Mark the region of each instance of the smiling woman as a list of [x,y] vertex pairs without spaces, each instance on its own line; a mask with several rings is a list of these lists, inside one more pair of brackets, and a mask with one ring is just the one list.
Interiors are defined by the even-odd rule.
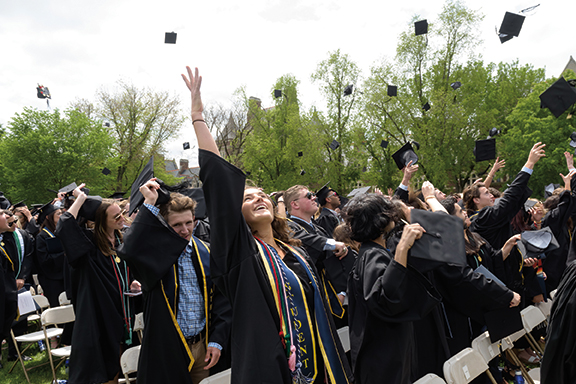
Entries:
[[233,307],[232,332],[232,382],[239,383],[267,382],[288,384],[294,382],[321,383],[349,383],[353,380],[333,322],[326,309],[327,305],[321,292],[324,288],[319,281],[315,267],[304,250],[296,247],[300,243],[290,237],[286,221],[278,215],[269,197],[258,187],[245,187],[245,174],[221,158],[215,143],[202,116],[203,107],[200,95],[201,77],[188,68],[188,76],[183,76],[192,96],[192,118],[200,149],[201,178],[211,223],[211,268],[213,281],[229,299]]

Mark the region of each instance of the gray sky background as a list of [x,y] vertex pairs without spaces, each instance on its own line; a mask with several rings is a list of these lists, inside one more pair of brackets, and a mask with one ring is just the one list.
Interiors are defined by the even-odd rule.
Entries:
[[[327,58],[329,52],[339,49],[359,65],[363,75],[368,75],[371,66],[384,59],[393,61],[398,36],[407,26],[414,15],[434,23],[445,2],[438,0],[387,1],[365,0],[350,1],[308,0],[183,1],[115,0],[86,1],[58,0],[0,0],[0,123],[6,125],[12,116],[27,106],[46,110],[46,101],[36,98],[36,83],[48,86],[53,98],[50,103],[53,108],[64,109],[78,97],[93,100],[96,90],[102,87],[113,90],[118,79],[169,92],[181,97],[184,111],[189,111],[189,96],[180,75],[187,65],[199,67],[203,78],[203,96],[205,103],[216,102],[229,104],[235,89],[245,84],[248,95],[262,98],[264,107],[272,105],[271,88],[280,76],[290,73],[300,80],[299,93],[303,106],[324,109],[325,102],[310,77],[319,62]],[[477,32],[483,42],[478,51],[486,62],[509,62],[518,59],[520,63],[546,69],[546,77],[558,76],[576,50],[573,29],[573,3],[566,0],[542,0],[539,7],[527,17],[519,37],[501,45],[494,28],[499,27],[506,11],[516,12],[539,3],[520,1],[465,1],[467,6],[484,14],[485,18]],[[182,141],[196,142],[188,122],[179,139],[167,144],[168,157],[189,159],[191,164],[196,164],[197,150],[182,151]],[[177,45],[164,45],[164,32],[178,32]]]

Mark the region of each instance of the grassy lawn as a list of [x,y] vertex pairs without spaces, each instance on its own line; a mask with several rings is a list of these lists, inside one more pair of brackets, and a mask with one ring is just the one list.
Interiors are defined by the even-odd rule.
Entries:
[[[29,368],[38,364],[47,363],[44,365],[27,372],[32,384],[50,384],[52,380],[52,374],[47,353],[47,351],[41,352],[40,351],[37,344],[35,344],[26,351],[25,355],[32,357],[31,361],[25,362],[25,366]],[[4,367],[0,371],[0,384],[26,384],[27,382],[19,360],[12,373],[8,373],[9,370],[13,363],[6,360],[8,355],[7,348],[7,344],[2,344],[2,363]],[[58,380],[67,379],[64,364],[56,372],[57,378]],[[54,364],[57,364],[56,359]]]

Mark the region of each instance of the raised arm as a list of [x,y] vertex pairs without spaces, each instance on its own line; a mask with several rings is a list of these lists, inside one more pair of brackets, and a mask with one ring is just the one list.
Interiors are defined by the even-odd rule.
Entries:
[[199,74],[198,68],[196,67],[193,75],[191,68],[187,66],[188,77],[182,73],[182,76],[187,86],[191,93],[191,116],[197,139],[199,148],[205,150],[209,151],[219,156],[220,154],[217,146],[204,120],[203,113],[203,107],[200,90],[202,81],[202,77]]
[[435,195],[435,189],[432,183],[425,181],[422,186],[422,193],[424,197],[425,201],[433,212],[442,211],[440,212],[448,213],[446,210],[437,199]]
[[71,207],[69,208],[67,212],[68,212],[76,219],[78,216],[79,211],[85,201],[87,196],[86,195],[82,190],[82,188],[86,185],[83,183],[75,189],[73,191],[73,195],[75,198],[75,200]]
[[489,188],[497,171],[505,167],[505,161],[504,159],[500,160],[501,159],[497,158],[494,164],[484,182],[485,188]]

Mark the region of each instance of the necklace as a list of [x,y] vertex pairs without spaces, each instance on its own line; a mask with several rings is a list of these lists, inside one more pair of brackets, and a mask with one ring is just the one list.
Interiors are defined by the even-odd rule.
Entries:
[[[114,244],[114,246],[110,248],[112,252],[112,256],[114,256],[114,260],[118,265],[121,261],[121,260],[118,256],[115,249],[115,243],[118,242],[116,243],[120,244],[120,240],[115,232],[115,235],[116,242],[112,242],[111,240],[111,243]],[[109,240],[110,241],[110,237]]]

